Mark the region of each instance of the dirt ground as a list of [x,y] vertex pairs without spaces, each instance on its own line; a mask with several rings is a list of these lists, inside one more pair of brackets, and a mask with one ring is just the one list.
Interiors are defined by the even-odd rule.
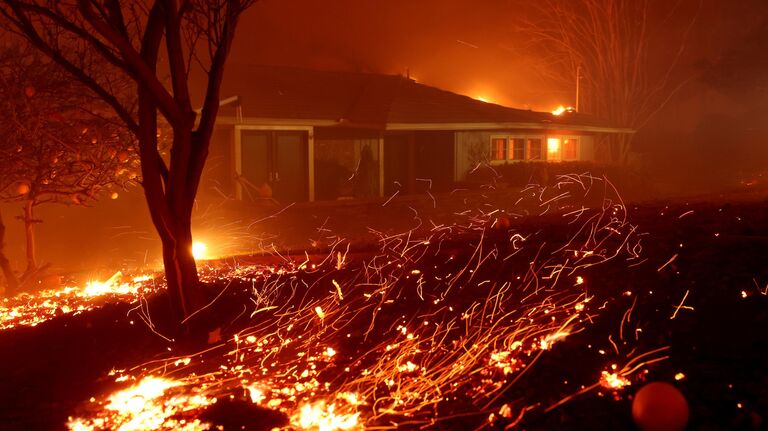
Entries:
[[[768,428],[768,376],[765,365],[765,348],[768,342],[768,194],[765,190],[745,191],[681,199],[626,203],[629,219],[644,236],[641,266],[596,269],[588,273],[589,284],[617,302],[591,326],[551,349],[520,381],[503,395],[513,406],[534,398],[551,404],[576,391],[579,384],[613,353],[606,335],[616,332],[624,314],[635,302],[634,317],[643,331],[638,347],[648,349],[669,345],[668,359],[652,366],[642,380],[673,382],[687,398],[690,408],[689,430],[758,430]],[[118,303],[75,316],[62,316],[32,328],[21,328],[0,332],[0,430],[61,429],[67,417],[80,405],[109,384],[105,377],[112,368],[123,368],[168,354],[169,345],[142,326],[129,324],[126,314],[130,304]],[[499,208],[489,204],[508,191],[490,190],[483,193],[459,191],[450,195],[330,205],[266,205],[254,207],[222,207],[218,209],[238,220],[220,229],[236,241],[226,251],[249,252],[323,252],[340,237],[352,241],[361,252],[373,246],[378,232],[385,235],[449,224],[467,208],[486,208],[489,213]],[[547,413],[527,415],[516,429],[537,430],[635,430],[629,411],[633,392],[643,384],[638,382],[618,395],[605,391],[580,396]],[[527,208],[505,209],[497,214],[547,229],[562,227],[564,219],[538,204]],[[437,429],[471,429],[478,423],[457,420],[433,427]]]

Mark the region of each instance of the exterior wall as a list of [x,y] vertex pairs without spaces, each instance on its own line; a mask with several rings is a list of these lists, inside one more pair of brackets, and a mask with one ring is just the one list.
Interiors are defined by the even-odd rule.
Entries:
[[477,131],[455,132],[454,159],[454,181],[464,181],[468,172],[479,164],[488,160],[488,153],[490,146],[490,140],[492,135],[499,132]]
[[[481,163],[501,164],[518,162],[511,159],[512,155],[506,154],[506,160],[491,160],[491,143],[493,138],[503,138],[516,137],[541,139],[541,159],[536,161],[549,162],[570,161],[595,161],[595,137],[591,135],[582,135],[559,131],[549,131],[539,130],[533,131],[519,130],[463,131],[455,133],[455,148],[454,181],[464,181],[469,171],[473,169]],[[549,138],[556,138],[560,144],[566,139],[578,139],[577,158],[563,160],[562,149],[550,153]]]
[[379,195],[379,182],[380,140],[378,131],[362,130],[346,130],[317,128],[315,134],[314,154],[315,176],[315,196],[317,200],[328,200],[371,197]]
[[596,161],[595,156],[595,137],[590,135],[585,135],[578,137],[581,139],[580,160],[585,161]]
[[230,126],[220,126],[215,128],[214,132],[211,139],[208,156],[201,180],[199,194],[203,197],[233,197],[235,193],[234,127]]
[[[234,196],[238,199],[256,200],[269,199],[289,202],[314,201],[314,187],[313,183],[314,161],[313,153],[314,141],[313,127],[300,125],[237,124],[233,126],[232,161],[231,170],[234,181]],[[248,158],[254,157],[258,154],[258,163],[249,162]]]
[[491,138],[498,137],[528,137],[541,138],[541,158],[547,158],[547,137],[578,138],[578,155],[576,161],[596,161],[595,136],[558,132],[514,130],[472,131],[421,131],[383,132],[367,129],[345,129],[326,127],[293,127],[265,126],[221,126],[217,128],[212,139],[210,155],[200,192],[218,196],[244,196],[235,178],[242,172],[242,133],[252,130],[273,131],[303,130],[308,133],[307,176],[310,200],[328,200],[388,196],[396,192],[407,193],[440,192],[450,190],[454,183],[466,180],[468,172],[481,163],[500,164],[517,162],[512,160],[490,161]]
[[454,155],[454,132],[450,131],[397,131],[384,134],[383,163],[383,194],[390,197],[396,193],[405,194],[417,194],[429,192],[440,192],[450,190],[454,184],[453,175]]
[[454,132],[437,131],[421,132],[415,132],[415,153],[414,162],[415,186],[412,192],[423,193],[427,191],[438,192],[450,191],[453,187],[453,177],[451,167],[455,165]]

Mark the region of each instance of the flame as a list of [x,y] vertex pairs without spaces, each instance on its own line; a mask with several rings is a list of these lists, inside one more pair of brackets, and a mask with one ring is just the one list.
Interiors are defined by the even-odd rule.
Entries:
[[107,409],[119,412],[123,414],[137,415],[141,413],[149,402],[162,396],[166,390],[179,385],[179,383],[171,380],[157,377],[149,376],[140,381],[138,384],[129,388],[115,393],[109,397],[109,403],[105,406]]
[[609,372],[604,370],[601,373],[600,385],[605,388],[610,389],[621,389],[626,386],[630,385],[631,383],[627,378],[616,372]]
[[307,431],[336,431],[355,430],[362,429],[362,425],[359,422],[359,412],[348,414],[339,414],[335,412],[336,406],[335,402],[327,405],[325,401],[321,400],[314,403],[308,403],[303,405],[295,415],[291,418],[291,422],[296,425]]
[[255,404],[261,404],[266,398],[264,391],[259,387],[255,385],[251,385],[247,387],[251,401]]
[[[590,223],[569,244],[595,244],[598,233],[600,248],[546,250],[547,260],[528,260],[525,252],[538,253],[533,232],[513,244],[506,237],[492,253],[478,245],[473,258],[440,249],[442,241],[455,233],[482,234],[495,215],[484,208],[471,214],[466,225],[437,226],[428,237],[381,233],[382,248],[369,262],[347,256],[340,241],[323,261],[284,262],[277,266],[238,265],[201,268],[203,278],[246,280],[251,302],[242,315],[250,320],[227,342],[199,353],[162,359],[131,367],[129,379],[141,382],[152,377],[141,390],[109,397],[109,402],[95,403],[89,418],[70,420],[70,429],[130,429],[127,424],[149,421],[149,429],[174,429],[172,421],[192,418],[215,397],[248,396],[253,403],[285,413],[292,429],[314,431],[358,430],[364,427],[430,426],[438,416],[437,405],[457,399],[456,415],[477,411],[477,405],[487,402],[492,412],[505,401],[500,397],[517,376],[557,343],[567,341],[592,321],[583,314],[589,300],[603,301],[599,293],[586,294],[580,270],[610,260],[621,262],[638,258],[634,228],[626,219],[622,203],[567,212],[568,221]],[[530,190],[520,199],[533,199],[534,208],[546,201],[546,211],[559,205],[565,212],[574,207],[567,187],[579,189],[603,179],[576,175],[564,177],[556,187]],[[651,360],[641,355],[622,368],[602,372],[600,385],[614,390],[629,384],[628,377]],[[497,282],[500,273],[514,282]],[[559,276],[566,267],[572,276]],[[463,400],[472,400],[472,405],[462,405]],[[508,408],[498,415],[511,415]]]
[[559,116],[567,112],[575,112],[574,108],[570,106],[567,107],[563,105],[559,105],[559,106],[552,110],[551,113],[556,116]]
[[87,296],[101,296],[109,293],[113,293],[117,292],[124,293],[130,288],[130,284],[126,283],[118,285],[114,284],[122,277],[122,272],[118,271],[112,275],[109,279],[103,282],[95,281],[88,281],[83,292]]
[[553,154],[555,154],[559,152],[560,146],[560,139],[558,138],[548,138],[547,141],[547,147],[548,153]]
[[194,258],[198,260],[206,259],[209,257],[207,253],[207,246],[204,242],[195,241],[192,246],[192,253]]
[[30,293],[21,294],[11,298],[3,298],[0,304],[0,330],[21,326],[35,326],[62,314],[76,314],[99,307],[107,297],[127,301],[134,301],[143,293],[150,292],[157,288],[150,283],[151,277],[144,275],[135,277],[130,281],[122,281],[123,276],[122,272],[118,271],[105,281],[90,280],[83,286],[67,286],[61,289],[51,289]]
[[210,428],[210,424],[204,423],[197,419],[191,420],[180,419],[180,415],[185,412],[199,410],[216,402],[215,398],[209,398],[199,394],[184,394],[168,397],[167,392],[171,389],[183,386],[182,382],[160,377],[147,376],[136,384],[126,389],[116,392],[110,396],[101,414],[97,417],[89,420],[81,418],[70,418],[66,426],[72,431],[92,431],[104,429],[113,429],[117,431],[170,430],[195,431],[202,431]]

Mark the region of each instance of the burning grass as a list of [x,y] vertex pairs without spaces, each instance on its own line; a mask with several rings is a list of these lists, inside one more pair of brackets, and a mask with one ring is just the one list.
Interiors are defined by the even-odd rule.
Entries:
[[[67,423],[71,430],[212,429],[218,422],[205,420],[207,410],[220,403],[244,403],[284,412],[286,429],[325,430],[421,428],[462,418],[478,425],[504,426],[516,423],[530,410],[549,410],[560,404],[544,405],[542,400],[528,399],[513,411],[503,396],[546,353],[592,323],[610,299],[590,287],[589,271],[600,265],[636,265],[642,262],[642,237],[627,219],[626,209],[614,189],[604,180],[586,175],[571,175],[549,188],[531,186],[502,206],[482,206],[459,213],[463,222],[394,234],[377,233],[380,248],[373,253],[353,254],[345,241],[336,241],[327,255],[287,261],[276,267],[246,266],[208,268],[206,278],[227,284],[214,307],[227,308],[228,321],[211,333],[212,347],[202,352],[150,362],[114,373],[113,379],[128,385],[121,390],[95,398]],[[609,366],[588,385],[560,401],[597,388],[618,392],[646,365],[664,358],[662,350],[622,355],[626,363]],[[542,234],[541,225],[526,225],[520,214],[534,210],[543,217],[557,218],[561,231]],[[623,318],[620,338],[626,344]],[[413,220],[424,226],[416,212]]]
[[134,302],[136,298],[159,290],[150,277],[142,275],[129,278],[118,272],[105,281],[88,281],[82,286],[67,286],[62,289],[48,289],[31,293],[23,293],[14,297],[4,298],[0,304],[0,330],[4,330],[24,326],[34,326],[58,316],[71,314],[75,315],[95,308],[107,301],[121,301]]

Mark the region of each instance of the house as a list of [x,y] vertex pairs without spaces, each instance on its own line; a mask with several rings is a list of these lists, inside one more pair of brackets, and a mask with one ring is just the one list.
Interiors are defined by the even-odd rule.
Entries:
[[466,178],[468,172],[480,162],[499,164],[526,161],[554,162],[576,160],[595,160],[595,137],[601,134],[631,132],[607,125],[587,116],[572,112],[557,116],[549,113],[515,109],[481,101],[419,83],[406,77],[380,74],[318,71],[268,65],[229,68],[221,94],[233,96],[223,100],[211,146],[211,158],[218,177],[231,179],[231,188],[222,179],[222,187],[243,199],[269,197],[284,202],[326,200],[413,193],[425,190],[447,191]]

